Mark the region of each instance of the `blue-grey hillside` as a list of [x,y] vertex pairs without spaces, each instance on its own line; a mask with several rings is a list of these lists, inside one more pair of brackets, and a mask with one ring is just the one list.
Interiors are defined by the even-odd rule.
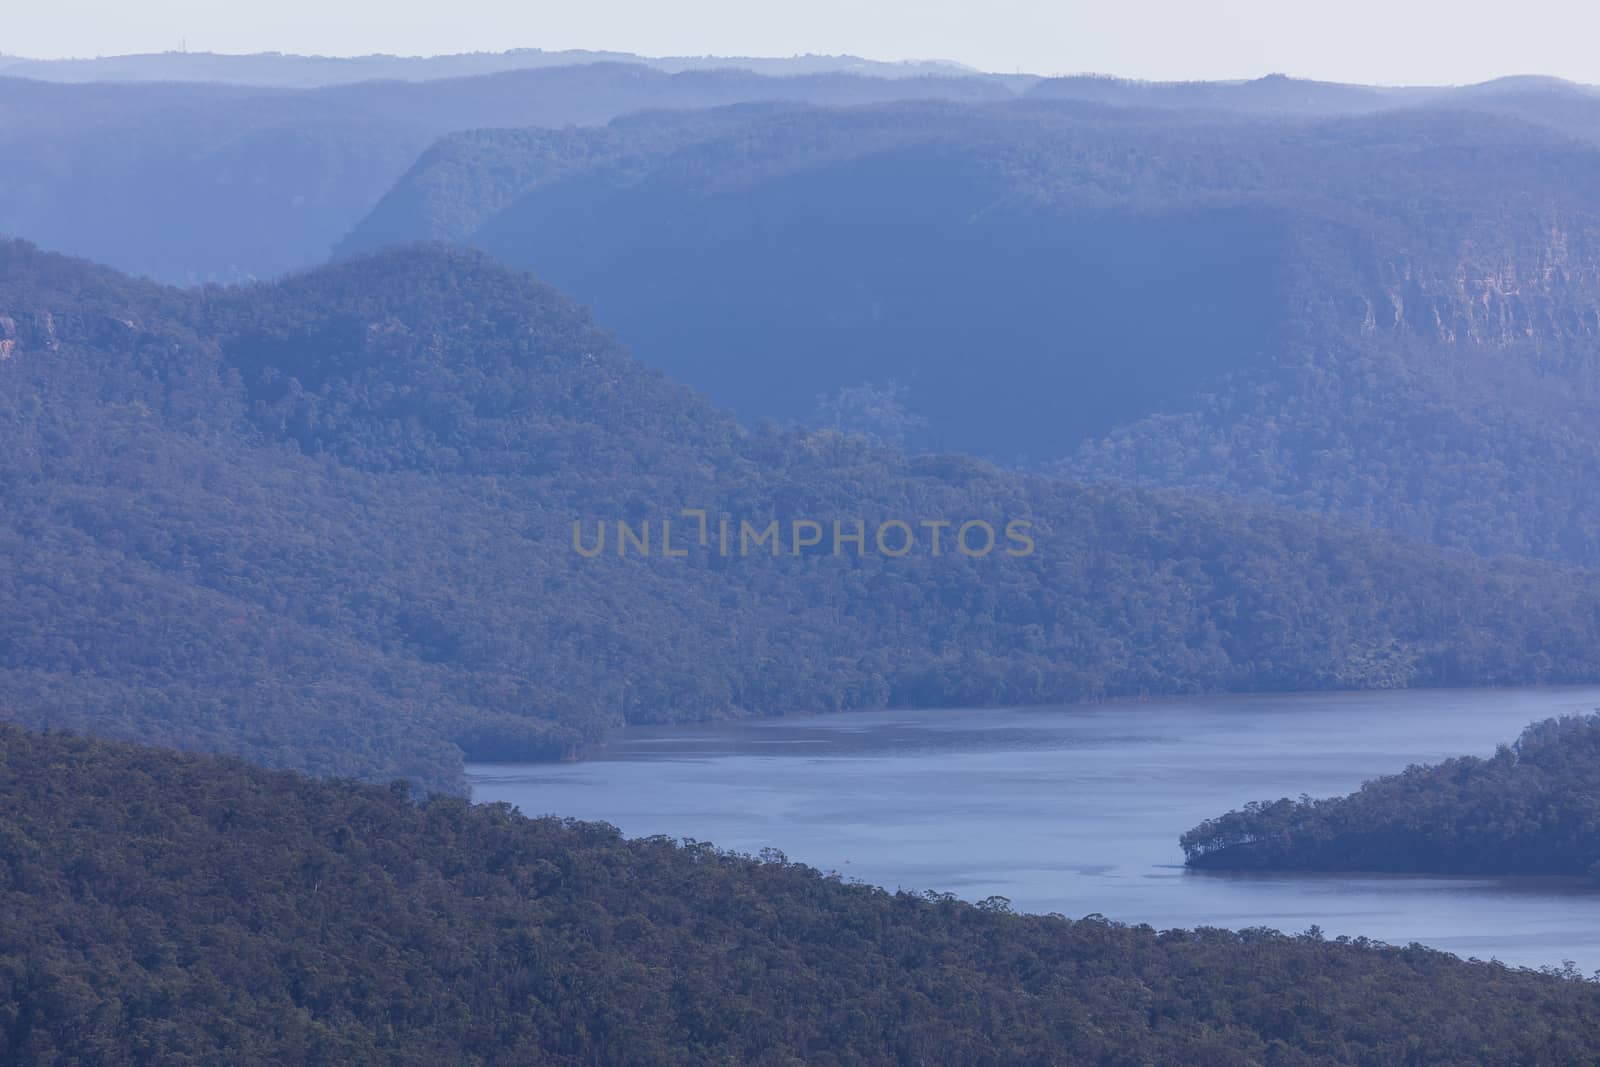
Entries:
[[0,231],[179,285],[268,277],[325,261],[333,245],[372,208],[430,142],[447,132],[485,127],[591,125],[640,109],[708,107],[746,101],[804,101],[841,104],[914,98],[997,99],[1012,95],[1004,85],[952,72],[890,78],[823,69],[781,77],[734,69],[693,69],[675,73],[636,64],[611,62],[559,65],[426,80],[371,80],[302,89],[194,82],[56,84],[12,75],[29,67],[0,69]]
[[[1600,400],[1600,210],[1592,177],[1600,167],[1600,97],[1568,84],[1509,79],[1366,114],[1310,115],[1220,105],[1233,94],[1268,101],[1330,88],[1271,80],[1234,86],[1142,87],[1100,82],[1114,103],[1067,99],[639,116],[592,131],[510,130],[453,135],[432,146],[341,247],[348,252],[426,236],[470,243],[535,271],[591,307],[643,356],[742,415],[850,428],[1084,478],[1221,493],[1295,507],[1484,555],[1522,554],[1592,565],[1600,561],[1600,441],[1591,414]],[[1190,106],[1151,103],[1191,92]]]
[[[851,708],[1048,702],[1147,693],[1558,682],[1600,679],[1600,577],[1547,564],[1477,559],[1268,509],[1020,475],[959,455],[913,455],[834,430],[750,428],[631,356],[563,295],[479,253],[428,246],[391,250],[271,284],[197,290],[170,289],[15,242],[0,245],[0,585],[0,709],[14,721],[238,755],[313,772],[456,787],[463,757],[556,758],[578,754],[616,724]],[[652,553],[617,552],[618,519],[636,533],[651,524]],[[596,522],[611,525],[606,551],[589,559],[573,548],[574,520],[592,548]],[[779,525],[782,541],[743,546],[742,523]],[[866,524],[867,542],[834,544],[833,522]],[[706,509],[711,535],[700,545],[682,509]],[[972,520],[995,528],[992,552],[975,526],[959,551],[959,526]],[[662,522],[669,518],[683,556],[663,557]],[[1003,532],[1010,520],[1026,521],[1031,552]],[[736,525],[726,552],[715,529],[723,514]]]

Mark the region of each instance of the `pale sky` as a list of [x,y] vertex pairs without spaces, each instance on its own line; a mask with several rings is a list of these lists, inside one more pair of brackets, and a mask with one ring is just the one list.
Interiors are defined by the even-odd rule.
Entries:
[[1096,72],[1152,79],[1241,78],[1276,72],[1323,79],[1388,84],[1461,84],[1503,75],[1537,73],[1600,84],[1600,3],[1565,0],[1345,0],[1337,3],[1276,0],[780,0],[259,0],[0,0],[0,52],[38,58],[174,50],[185,37],[190,51],[427,54],[522,47],[612,49],[653,55],[851,53],[882,59],[947,58],[990,70],[1053,73]]

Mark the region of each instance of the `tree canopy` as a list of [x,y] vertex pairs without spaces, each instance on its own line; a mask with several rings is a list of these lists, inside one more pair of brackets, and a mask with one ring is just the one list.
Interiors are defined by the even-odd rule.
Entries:
[[[869,707],[1035,703],[1160,693],[1578,681],[1600,678],[1600,578],[1551,565],[1460,556],[1269,509],[1019,475],[961,456],[908,454],[841,431],[747,427],[631,357],[563,296],[479,253],[424,246],[395,250],[271,284],[192,291],[165,288],[11,243],[0,272],[0,486],[6,567],[0,570],[0,708],[15,720],[248,756],[269,765],[458,789],[462,755],[508,759],[574,756],[617,724]],[[662,556],[660,524],[690,508],[758,526],[813,521],[830,535],[802,553]],[[957,551],[833,553],[832,524],[890,522],[990,522],[1003,549],[977,559]],[[573,550],[573,525],[621,522],[655,528],[654,554],[586,558]],[[1007,554],[1004,525],[1031,522],[1032,553]]]
[[232,762],[0,726],[0,901],[0,1058],[8,1062],[403,1064],[1107,1064],[1587,1064],[1600,1046],[1600,988],[1590,982],[1463,960],[1434,951],[1262,931],[1165,931],[1085,919],[1013,915],[1000,898],[977,905],[845,883],[768,853],[760,860],[664,839],[626,841],[608,826],[523,818],[505,807],[440,796],[417,806],[407,790],[311,780]]
[[1589,875],[1600,878],[1600,714],[1552,719],[1530,725],[1514,743],[1501,746],[1492,758],[1462,757],[1376,779],[1346,797],[1258,802],[1210,820],[1184,834],[1181,841],[1192,866],[1522,875]]

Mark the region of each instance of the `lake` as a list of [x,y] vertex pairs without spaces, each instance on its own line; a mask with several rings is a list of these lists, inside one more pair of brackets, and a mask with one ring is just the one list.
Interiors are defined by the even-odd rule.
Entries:
[[468,769],[474,800],[511,802],[528,815],[554,814],[610,822],[631,836],[666,834],[753,854],[768,845],[817,868],[886,887],[950,892],[971,901],[1002,894],[1019,910],[1106,917],[1163,928],[1268,926],[1296,933],[1316,923],[1329,935],[1362,935],[1395,943],[1416,941],[1467,956],[1533,966],[1573,960],[1585,971],[1600,969],[1600,893],[1578,880],[1195,872],[1184,869],[1177,836],[1203,819],[1256,799],[1345,793],[1370,777],[1460,754],[1487,755],[1534,719],[1600,708],[1600,688],[1537,689],[1226,696],[1039,708],[872,712],[673,727],[629,728],[596,759],[574,764],[475,764]]

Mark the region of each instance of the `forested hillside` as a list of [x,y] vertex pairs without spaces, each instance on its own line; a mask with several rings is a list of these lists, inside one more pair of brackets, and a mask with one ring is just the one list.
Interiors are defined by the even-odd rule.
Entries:
[[1268,868],[1522,875],[1600,875],[1600,714],[1537,722],[1490,758],[1462,757],[1431,766],[1411,766],[1402,773],[1373,780],[1346,797],[1257,803],[1208,821],[1185,834],[1181,840],[1191,866],[1214,868]]
[[[644,356],[743,415],[863,428],[925,447],[954,448],[1070,476],[1247,495],[1483,554],[1516,553],[1593,565],[1600,561],[1600,441],[1589,414],[1600,401],[1600,214],[1591,177],[1600,166],[1600,96],[1578,87],[1510,80],[1361,116],[1315,117],[1039,100],[999,105],[901,104],[870,108],[727,113],[701,121],[643,116],[601,131],[478,131],[436,143],[342,246],[347,252],[423,236],[467,241],[532,270],[591,306]],[[1252,83],[1214,91],[1292,94],[1308,87]]]
[[976,905],[843,883],[769,853],[760,861],[660,839],[627,842],[609,826],[525,819],[506,808],[439,796],[418,807],[403,790],[315,781],[237,763],[0,726],[0,899],[0,1058],[6,1062],[404,1064],[532,1062],[559,1064],[1144,1064],[1591,1064],[1600,1045],[1600,989],[1590,982],[1460,960],[1439,952],[1256,931],[1156,931],[1103,921],[1012,915],[998,898]]
[[884,78],[822,71],[777,78],[740,70],[688,70],[678,74],[627,63],[589,63],[415,82],[375,81],[298,90],[207,84],[54,84],[0,75],[0,231],[172,283],[223,282],[270,276],[324,262],[334,244],[371,208],[432,140],[447,132],[488,126],[597,124],[638,109],[707,107],[743,101],[788,100],[838,104],[914,98],[995,99],[1011,96],[1005,85],[958,75]]
[[[14,242],[0,247],[0,514],[7,568],[0,569],[0,709],[13,720],[242,755],[272,765],[455,789],[463,756],[553,758],[577,753],[614,724],[861,707],[1026,703],[1167,692],[1578,681],[1600,678],[1600,577],[1544,564],[1474,559],[1268,510],[1019,475],[959,456],[913,456],[832,430],[749,429],[631,357],[563,296],[481,254],[427,246],[391,251],[269,285],[189,291],[161,287]],[[971,556],[957,548],[958,527],[969,520],[991,524],[998,547]],[[653,527],[651,555],[619,554],[616,522]],[[917,543],[903,555],[873,542],[890,519],[907,523]],[[743,545],[742,525],[780,524],[781,541]],[[612,539],[595,559],[574,550],[577,521],[586,547],[605,524]],[[833,544],[833,522],[867,530],[862,546]],[[697,543],[684,509],[707,510],[710,537]],[[1013,519],[1029,523],[1027,553],[1002,531]],[[681,556],[663,557],[662,523],[670,518]],[[795,547],[804,521],[817,523],[816,545]],[[716,524],[732,521],[731,550],[719,550]]]

